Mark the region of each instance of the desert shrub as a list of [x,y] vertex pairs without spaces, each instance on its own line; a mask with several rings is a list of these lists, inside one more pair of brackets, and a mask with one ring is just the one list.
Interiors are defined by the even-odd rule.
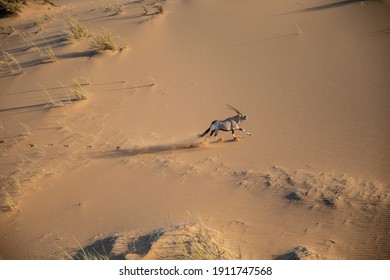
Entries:
[[66,30],[66,34],[69,40],[76,40],[87,36],[88,34],[86,28],[80,24],[77,20],[69,16],[67,19]]
[[92,36],[91,48],[94,50],[98,53],[99,53],[105,50],[116,50],[117,48],[116,43],[115,45],[114,37],[111,31],[105,29],[98,33]]
[[176,251],[178,259],[187,260],[222,260],[231,259],[232,255],[226,247],[226,245],[224,241],[218,233],[206,227],[202,221],[198,220],[193,222],[187,226],[189,240],[184,239],[180,239],[172,240],[175,242],[178,249]]
[[26,0],[0,0],[0,17],[6,16],[9,15],[16,15],[20,12],[22,5],[24,5],[26,4]]

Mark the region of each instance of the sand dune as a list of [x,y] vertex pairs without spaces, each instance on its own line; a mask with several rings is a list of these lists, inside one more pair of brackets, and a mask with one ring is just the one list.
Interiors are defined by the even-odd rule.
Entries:
[[[101,239],[97,238],[93,243],[83,248],[78,248],[76,252],[72,254],[65,252],[65,256],[70,256],[71,259],[89,259],[93,258],[102,259],[117,259],[136,260],[161,259],[165,260],[190,259],[196,260],[201,259],[228,259],[232,258],[232,252],[224,240],[220,237],[221,233],[208,229],[200,220],[194,220],[191,222],[180,225],[172,225],[146,233],[135,232],[131,233],[118,234]],[[235,258],[239,257],[239,253],[236,249]]]
[[[60,259],[64,258],[153,259],[203,258],[262,259],[389,259],[390,200],[389,193],[389,156],[388,63],[390,14],[389,1],[247,1],[129,0],[105,2],[56,0],[52,6],[29,2],[19,16],[0,18],[0,181],[0,259]],[[233,141],[231,132],[219,132],[220,141],[197,138],[215,119],[224,119],[235,114],[224,108],[230,103],[249,117],[241,126],[252,133],[250,137],[239,131],[240,141]],[[211,242],[201,243],[208,251],[221,253],[210,256],[188,253],[199,247],[199,236]]]

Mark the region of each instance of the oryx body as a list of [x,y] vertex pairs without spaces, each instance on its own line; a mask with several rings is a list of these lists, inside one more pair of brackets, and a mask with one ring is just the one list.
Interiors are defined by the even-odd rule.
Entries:
[[239,139],[235,134],[235,130],[240,130],[244,132],[248,135],[252,135],[239,126],[241,122],[247,119],[247,116],[241,113],[236,109],[228,104],[228,109],[233,110],[237,112],[237,115],[228,118],[224,120],[217,120],[213,121],[208,129],[203,133],[199,135],[199,137],[203,137],[204,136],[210,131],[211,131],[209,137],[213,136],[213,134],[217,140],[218,131],[220,130],[225,131],[231,131],[234,140],[238,140]]

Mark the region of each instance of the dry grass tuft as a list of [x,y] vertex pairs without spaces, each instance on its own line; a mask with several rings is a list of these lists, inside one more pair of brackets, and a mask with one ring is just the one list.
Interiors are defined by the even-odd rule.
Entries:
[[52,19],[52,16],[51,16],[47,14],[45,14],[38,16],[34,21],[35,25],[39,27],[39,31],[43,31],[44,30],[43,25],[48,22]]
[[48,46],[42,51],[40,51],[40,53],[41,59],[43,63],[50,63],[58,61],[57,57],[56,56],[52,47]]
[[52,16],[51,16],[47,14],[42,14],[44,15],[40,15],[36,18],[35,23],[40,26],[45,23],[46,23],[52,19]]
[[148,15],[149,14],[149,10],[148,10],[147,6],[142,6],[144,13],[144,15]]
[[154,7],[156,8],[157,12],[157,14],[161,14],[164,13],[164,6],[160,3],[156,3]]
[[16,209],[16,206],[14,201],[12,197],[9,193],[5,188],[1,188],[0,191],[0,209],[2,212],[6,212],[13,211]]
[[24,5],[26,4],[26,0],[0,0],[0,16],[11,15],[16,15],[21,11],[22,5]]
[[79,80],[75,75],[72,80],[72,85],[69,87],[70,91],[71,96],[72,94],[72,99],[73,101],[80,100],[86,100],[87,98],[87,94]]
[[111,31],[106,29],[104,29],[99,33],[95,34],[92,38],[91,47],[95,52],[100,53],[105,50],[115,50],[118,48],[114,40],[114,37]]
[[109,0],[104,0],[103,3],[104,10],[107,12],[114,12],[115,15],[119,14],[124,13],[124,6],[123,1],[121,1],[115,0],[117,1]]
[[164,12],[164,7],[160,2],[156,2],[154,5],[150,6],[150,10],[148,6],[142,6],[142,7],[144,11],[144,15],[147,16],[155,16],[159,14],[163,14]]
[[113,33],[109,30],[108,29],[104,29],[99,33],[97,33],[93,35],[91,43],[91,47],[96,53],[100,53],[106,50],[118,50],[122,51],[123,49],[127,48],[128,43],[120,38],[115,38],[122,43],[119,44],[115,41]]
[[76,254],[73,254],[61,248],[60,248],[64,255],[64,259],[69,260],[109,260],[108,254],[104,254],[100,253],[96,250],[90,250],[84,249],[78,240],[76,238],[76,242],[78,245],[79,249]]
[[19,124],[25,129],[25,132],[21,135],[28,136],[26,135],[31,135],[31,129],[26,125],[22,123]]
[[173,241],[177,247],[176,251],[178,259],[187,260],[225,260],[233,258],[231,254],[224,243],[224,240],[221,238],[219,233],[210,229],[205,226],[203,222],[198,219],[192,222],[188,228],[189,231],[188,236],[191,238],[185,239],[180,238]]
[[83,26],[75,19],[69,16],[67,18],[67,22],[65,27],[66,31],[66,35],[69,41],[70,40],[77,40],[88,36],[88,34],[87,29]]
[[50,95],[48,91],[47,92],[46,88],[41,85],[40,85],[43,91],[46,95],[48,98],[49,102],[47,104],[46,108],[49,109],[58,107],[62,107],[64,106],[63,102],[59,101],[55,101]]
[[[18,15],[21,10],[22,6],[27,4],[27,0],[0,0],[0,17],[5,16],[14,16]],[[50,0],[41,0],[43,1],[39,1],[43,4],[49,4],[53,6],[57,6]]]
[[18,74],[22,74],[23,73],[23,69],[22,68],[14,56],[7,52],[3,50],[2,52],[3,56],[3,59],[1,60],[1,64],[5,64],[7,66],[5,70],[2,66],[0,69],[3,72],[5,72],[12,75]]
[[72,260],[109,260],[109,257],[105,255],[99,253],[95,251],[87,251],[82,248],[81,248],[79,253],[75,257],[70,254],[66,252],[64,252],[65,256],[65,259]]
[[9,25],[7,26],[1,26],[0,29],[0,34],[4,34],[8,36],[9,35],[13,34],[16,30],[13,26]]
[[17,207],[13,197],[14,197],[21,194],[22,193],[20,183],[18,179],[14,176],[11,176],[2,182],[2,186],[0,190],[0,211],[5,212],[13,211],[17,209]]

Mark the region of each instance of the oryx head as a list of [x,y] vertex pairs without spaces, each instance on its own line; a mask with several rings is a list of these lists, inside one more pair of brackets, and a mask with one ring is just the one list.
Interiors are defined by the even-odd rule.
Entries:
[[242,120],[247,120],[247,116],[243,114],[238,110],[236,109],[232,106],[227,104],[227,109],[234,111],[235,111]]

